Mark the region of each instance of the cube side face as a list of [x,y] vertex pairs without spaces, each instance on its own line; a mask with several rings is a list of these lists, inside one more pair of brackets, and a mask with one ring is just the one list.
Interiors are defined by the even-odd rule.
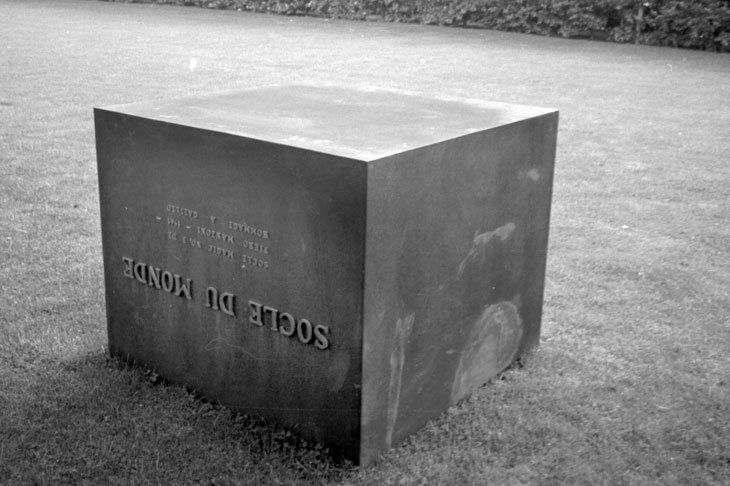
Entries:
[[391,157],[372,164],[368,177],[368,222],[363,353],[363,406],[361,463],[369,462],[489,380],[539,341],[558,118],[557,111]]
[[362,317],[362,296],[364,265],[366,169],[364,163],[300,149],[101,110],[95,112],[109,342],[111,353],[153,369],[170,381],[191,386],[210,399],[297,430],[303,436],[329,445],[335,455],[357,460],[359,448]]

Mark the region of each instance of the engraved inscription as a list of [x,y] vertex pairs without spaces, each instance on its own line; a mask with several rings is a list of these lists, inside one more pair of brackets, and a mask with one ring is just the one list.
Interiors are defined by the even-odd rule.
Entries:
[[201,248],[201,244],[200,240],[193,239],[183,235],[182,238],[182,243],[190,246],[196,248]]
[[247,265],[267,269],[269,266],[268,261],[266,261],[251,257],[247,255],[242,255],[242,263],[243,261],[242,268],[246,269]]
[[214,287],[208,287],[206,290],[206,301],[205,306],[214,310],[219,310],[225,314],[235,317],[234,304],[235,298],[234,294],[225,292],[220,294]]
[[[302,344],[311,345],[320,350],[326,350],[330,348],[330,327],[316,324],[305,318],[296,318],[291,313],[281,311],[274,307],[261,304],[253,300],[248,300],[248,322],[258,327],[267,329],[286,338],[294,338]],[[130,257],[122,256],[122,276],[150,288],[154,288],[188,300],[193,300],[193,283],[190,278],[186,278],[167,270],[140,261],[136,261]],[[210,310],[220,312],[231,317],[236,318],[236,295],[230,292],[221,292],[213,286],[208,286],[205,291],[204,306]]]
[[295,319],[290,313],[282,312],[275,308],[261,304],[250,299],[248,303],[249,313],[249,322],[260,327],[264,327],[288,337],[296,336],[297,340],[303,344],[308,345],[310,344],[321,350],[327,350],[330,345],[328,336],[330,332],[329,327],[321,325],[314,325],[308,320],[303,318],[299,319]]
[[193,210],[174,205],[168,204],[165,210],[171,213],[178,214],[189,217],[194,218],[198,218],[198,212]]
[[184,282],[182,277],[169,271],[140,262],[136,261],[128,257],[122,257],[123,263],[123,275],[128,278],[133,279],[142,284],[165,291],[188,300],[192,300],[192,280],[185,277]]
[[212,239],[221,240],[226,243],[234,244],[234,240],[232,236],[227,234],[222,233],[211,229],[198,226],[197,229],[197,233],[200,235],[204,235]]
[[[221,218],[215,215],[205,214],[194,209],[167,203],[165,209],[168,214],[165,218],[156,215],[155,219],[164,223],[167,227],[166,236],[167,240],[178,242],[185,246],[201,250],[238,264],[243,271],[251,268],[267,270],[271,267],[269,256],[272,252],[267,240],[271,238],[270,231],[244,222]],[[193,225],[184,218],[196,220],[203,224]],[[216,240],[209,243],[207,239]]]
[[249,225],[244,222],[240,223],[232,221],[228,221],[228,228],[232,230],[238,231],[243,233],[255,236],[265,239],[269,239],[269,232],[260,228],[257,228]]
[[261,244],[246,240],[243,240],[242,245],[244,249],[248,249],[265,254],[268,254],[269,252],[268,246],[261,245]]
[[293,316],[290,313],[282,312],[277,323],[277,330],[285,336],[289,337],[293,336],[296,331],[297,323]]
[[224,256],[228,258],[233,259],[234,257],[233,252],[230,250],[212,245],[208,245],[208,252]]

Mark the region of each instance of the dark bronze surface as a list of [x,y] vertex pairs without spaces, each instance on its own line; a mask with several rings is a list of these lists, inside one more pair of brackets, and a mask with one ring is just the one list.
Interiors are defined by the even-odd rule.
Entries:
[[486,381],[539,341],[539,334],[557,125],[557,111],[482,102],[454,102],[383,91],[290,86],[95,109],[110,352],[155,370],[173,382],[186,384],[221,403],[290,426],[306,437],[328,444],[334,453],[364,464],[370,461]]

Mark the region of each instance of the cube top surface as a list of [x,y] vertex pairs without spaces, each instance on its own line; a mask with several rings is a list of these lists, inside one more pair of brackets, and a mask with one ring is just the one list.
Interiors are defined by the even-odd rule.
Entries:
[[430,98],[393,91],[336,87],[294,86],[275,86],[248,90],[112,106],[103,109],[149,119],[235,135],[363,161],[373,160],[555,111],[550,109],[472,100],[451,100]]

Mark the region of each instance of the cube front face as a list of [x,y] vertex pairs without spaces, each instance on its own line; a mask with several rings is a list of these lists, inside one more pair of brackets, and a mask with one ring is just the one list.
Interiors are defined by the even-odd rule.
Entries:
[[365,465],[491,378],[539,340],[557,125],[556,111],[498,104],[468,104],[390,93],[332,88],[281,87],[95,110],[110,353],[151,368],[173,382],[184,383],[222,404],[289,426],[307,438],[326,443],[334,454]]
[[362,302],[365,230],[365,164],[284,146],[97,109],[96,126],[110,352],[153,369],[172,382],[183,383],[224,404],[293,427],[314,440],[325,441],[346,457],[356,457],[359,446]]

